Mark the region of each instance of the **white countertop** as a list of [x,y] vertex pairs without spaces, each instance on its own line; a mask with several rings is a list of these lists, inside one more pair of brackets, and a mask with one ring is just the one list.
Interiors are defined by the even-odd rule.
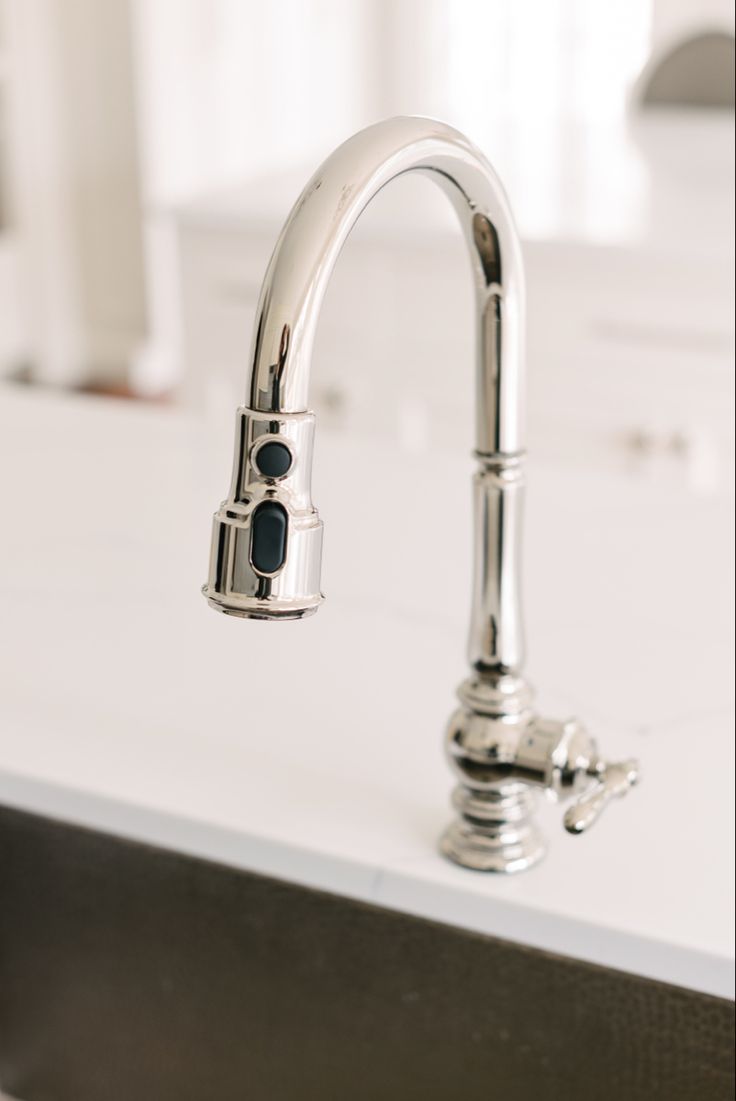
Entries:
[[[228,486],[233,422],[205,425],[174,411],[7,388],[0,390],[0,483],[3,505],[0,550],[0,802],[713,994],[733,998],[733,900],[732,503],[728,495],[701,497],[684,488],[595,469],[553,467],[538,455],[530,470],[526,557],[530,671],[545,712],[579,715],[598,733],[605,754],[641,757],[643,784],[580,839],[563,834],[560,807],[539,808],[551,844],[547,861],[526,875],[501,879],[459,870],[436,855],[436,838],[449,819],[452,780],[440,747],[455,688],[465,673],[463,655],[470,587],[470,460],[463,440],[448,440],[452,453],[412,457],[365,440],[318,435],[314,498],[326,521],[325,605],[317,616],[297,624],[258,624],[213,615],[198,592],[206,571],[211,513]],[[404,544],[387,559],[381,539],[393,525],[403,525]],[[361,489],[358,498],[346,492],[348,477]],[[407,492],[395,493],[397,471]]]

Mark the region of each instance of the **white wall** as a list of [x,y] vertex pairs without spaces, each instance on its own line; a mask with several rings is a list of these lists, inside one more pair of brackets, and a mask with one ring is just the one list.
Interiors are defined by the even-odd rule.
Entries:
[[656,46],[668,44],[688,34],[702,30],[720,29],[734,31],[734,7],[731,0],[653,0],[653,41]]

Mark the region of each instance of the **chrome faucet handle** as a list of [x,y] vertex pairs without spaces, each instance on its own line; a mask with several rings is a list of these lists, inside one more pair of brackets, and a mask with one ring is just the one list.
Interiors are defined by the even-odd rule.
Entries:
[[621,762],[607,762],[599,760],[593,763],[588,772],[594,778],[592,782],[567,810],[564,816],[564,826],[567,831],[574,834],[580,834],[592,826],[613,797],[622,798],[638,782],[640,773],[638,762],[632,758]]
[[487,871],[515,871],[533,866],[545,852],[544,842],[533,821],[534,789],[543,791],[556,801],[573,800],[563,818],[566,830],[579,834],[592,825],[612,797],[624,795],[639,779],[639,764],[633,759],[609,764],[599,754],[595,740],[580,721],[574,718],[562,720],[543,718],[534,712],[531,695],[522,679],[506,677],[503,687],[499,681],[494,686],[490,678],[472,677],[460,687],[460,705],[449,721],[446,737],[447,756],[460,782],[452,798],[458,816],[442,836],[441,852],[464,866]]

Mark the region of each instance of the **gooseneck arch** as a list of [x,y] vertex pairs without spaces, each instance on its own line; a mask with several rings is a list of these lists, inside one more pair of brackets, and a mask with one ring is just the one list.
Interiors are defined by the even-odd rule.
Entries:
[[[323,296],[339,254],[351,230],[370,200],[393,179],[407,172],[421,172],[441,186],[455,208],[472,258],[477,308],[477,414],[476,449],[483,454],[517,455],[523,448],[523,349],[524,305],[523,271],[518,240],[504,190],[488,161],[463,135],[443,123],[421,118],[394,118],[367,128],[341,145],[321,166],[304,188],[280,235],[266,273],[256,316],[247,404],[262,412],[299,412],[307,409],[310,359]],[[454,364],[447,364],[448,388],[464,384]],[[350,371],[349,349],[344,369]]]
[[[476,379],[475,452],[480,465],[474,483],[476,525],[469,655],[472,668],[480,673],[519,672],[524,658],[518,561],[523,488],[524,421],[524,283],[519,241],[504,190],[488,161],[463,135],[442,123],[422,118],[395,118],[370,126],[344,143],[327,159],[309,181],[294,206],[279,237],[264,278],[254,328],[246,406],[253,414],[300,415],[309,410],[309,381],[312,350],[323,298],[338,256],[359,216],[377,193],[397,177],[410,171],[424,174],[444,191],[455,209],[468,247],[473,270],[476,305]],[[289,606],[277,603],[276,578],[262,578],[258,590],[264,615],[288,614]],[[252,417],[244,426],[235,470],[247,468],[244,449],[250,440]],[[447,364],[447,388],[466,384],[456,362]],[[347,375],[353,369],[348,347],[343,368]],[[242,481],[232,489],[235,497],[242,491]]]

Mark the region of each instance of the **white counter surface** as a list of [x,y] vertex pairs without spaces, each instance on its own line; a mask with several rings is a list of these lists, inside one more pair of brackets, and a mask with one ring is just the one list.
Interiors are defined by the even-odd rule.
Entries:
[[[685,488],[601,470],[531,463],[526,549],[529,668],[545,712],[579,715],[598,733],[605,754],[640,756],[643,784],[580,839],[563,833],[560,807],[539,808],[551,844],[547,861],[526,875],[498,879],[454,868],[435,854],[436,838],[448,820],[452,780],[441,751],[442,731],[461,677],[469,595],[471,466],[465,440],[450,440],[448,453],[412,457],[365,440],[318,436],[314,498],[326,521],[325,605],[317,616],[297,624],[246,623],[211,613],[198,591],[206,571],[211,513],[228,486],[233,421],[204,425],[173,411],[6,388],[0,392],[2,531],[0,546],[0,802],[717,995],[733,998],[733,899],[732,502],[728,496],[697,496]],[[401,549],[389,533],[402,526]]]

